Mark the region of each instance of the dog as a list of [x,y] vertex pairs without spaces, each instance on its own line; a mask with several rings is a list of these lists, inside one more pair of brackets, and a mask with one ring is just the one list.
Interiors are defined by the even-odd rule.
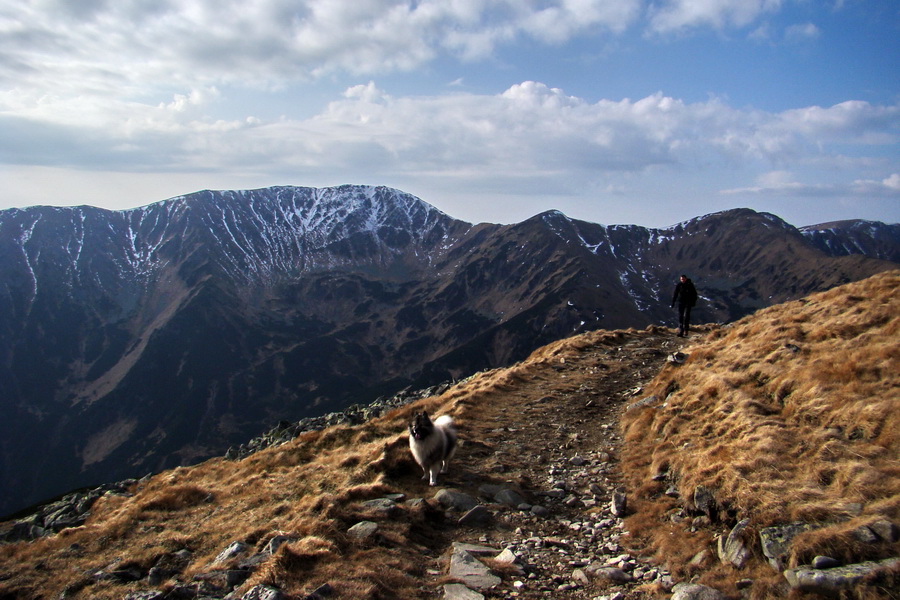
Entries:
[[457,447],[457,434],[451,417],[446,415],[440,416],[432,422],[427,412],[417,412],[409,426],[409,442],[411,453],[424,472],[423,480],[428,480],[430,486],[436,486],[438,473],[446,473],[449,461],[453,456]]

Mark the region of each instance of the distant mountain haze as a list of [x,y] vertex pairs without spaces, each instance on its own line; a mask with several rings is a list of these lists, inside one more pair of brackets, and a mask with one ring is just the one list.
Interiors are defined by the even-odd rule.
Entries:
[[385,187],[342,186],[331,188],[278,187],[249,191],[199,192],[132,210],[36,207],[0,211],[0,512],[4,515],[73,488],[136,476],[218,455],[279,422],[330,412],[411,386],[422,386],[521,360],[540,345],[583,331],[676,324],[670,298],[679,273],[689,274],[701,294],[694,322],[730,321],[761,308],[898,267],[899,226],[857,221],[798,229],[772,215],[740,209],[704,216],[664,229],[588,223],[551,211],[513,225],[469,224],[450,217],[416,197]]

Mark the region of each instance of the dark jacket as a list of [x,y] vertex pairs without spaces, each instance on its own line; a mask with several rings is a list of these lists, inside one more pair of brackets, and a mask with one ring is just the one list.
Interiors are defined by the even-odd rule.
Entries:
[[672,305],[674,306],[676,302],[680,305],[688,306],[692,307],[696,305],[697,299],[697,292],[692,282],[689,278],[684,282],[679,282],[676,286],[672,301]]

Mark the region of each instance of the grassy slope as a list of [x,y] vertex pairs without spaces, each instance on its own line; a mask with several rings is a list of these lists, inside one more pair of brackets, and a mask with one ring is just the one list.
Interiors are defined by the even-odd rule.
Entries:
[[[629,411],[621,421],[626,440],[622,467],[630,486],[642,501],[628,524],[664,557],[685,565],[704,538],[702,526],[687,534],[690,521],[675,526],[670,518],[682,503],[662,493],[674,481],[682,498],[691,498],[698,484],[713,490],[722,524],[750,517],[752,532],[769,525],[805,521],[824,527],[797,538],[791,548],[790,564],[808,564],[815,555],[828,555],[850,562],[900,555],[900,543],[862,544],[853,541],[853,529],[884,517],[900,524],[900,292],[900,271],[893,271],[793,302],[764,309],[714,333],[684,351],[690,356],[682,367],[663,371],[647,391],[665,400],[663,405]],[[705,580],[714,583],[734,578],[731,567],[719,566],[706,573]],[[768,567],[750,568],[742,576],[774,577]],[[754,535],[756,556],[762,557]]]

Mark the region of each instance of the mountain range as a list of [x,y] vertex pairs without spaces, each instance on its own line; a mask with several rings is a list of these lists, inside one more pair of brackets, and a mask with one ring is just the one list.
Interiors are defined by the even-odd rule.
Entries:
[[331,188],[276,187],[249,191],[204,191],[125,211],[42,207],[0,211],[0,439],[0,515],[73,489],[198,462],[252,437],[277,422],[321,414],[403,389],[457,378],[522,359],[536,347],[583,331],[674,324],[670,301],[676,278],[683,272],[692,277],[701,295],[694,321],[728,322],[761,308],[898,267],[899,226],[856,221],[797,228],[770,214],[738,209],[702,216],[664,229],[588,223],[551,210],[515,225],[471,224],[450,217],[416,197],[385,187],[342,186]]

